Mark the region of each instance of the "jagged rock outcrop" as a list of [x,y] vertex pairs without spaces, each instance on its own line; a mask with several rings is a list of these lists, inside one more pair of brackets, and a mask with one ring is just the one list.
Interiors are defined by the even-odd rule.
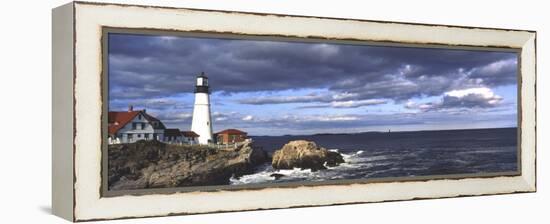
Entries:
[[232,176],[238,176],[251,173],[256,166],[268,161],[267,153],[249,141],[233,149],[218,149],[201,146],[172,145],[154,141],[140,141],[129,144],[109,145],[108,154],[108,184],[110,190],[158,188],[192,186],[216,185],[227,184]]
[[330,151],[324,148],[317,146],[316,142],[301,140],[295,140],[297,141],[292,141],[286,144],[280,149],[274,152],[272,158],[272,166],[276,169],[291,169],[295,168],[310,169],[314,171],[327,168],[327,166],[336,166],[341,163],[345,162],[343,158],[339,153]]

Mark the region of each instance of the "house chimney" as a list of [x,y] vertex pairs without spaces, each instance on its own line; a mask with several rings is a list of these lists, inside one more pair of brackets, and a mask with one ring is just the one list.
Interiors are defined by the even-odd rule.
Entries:
[[133,110],[133,105],[129,105],[128,112],[132,112]]

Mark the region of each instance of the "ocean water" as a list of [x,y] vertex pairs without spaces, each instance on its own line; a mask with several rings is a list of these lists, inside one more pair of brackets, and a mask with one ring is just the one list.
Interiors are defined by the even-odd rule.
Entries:
[[[456,174],[468,174],[517,171],[517,128],[500,128],[498,129],[483,129],[431,131],[397,132],[388,133],[372,132],[353,134],[324,134],[297,136],[252,136],[253,140],[265,150],[271,153],[280,148],[287,142],[300,139],[314,141],[319,145],[328,149],[342,154],[346,162],[338,166],[324,170],[313,172],[308,169],[274,170],[269,163],[257,168],[255,173],[237,178],[231,178],[231,184],[235,185],[244,184],[302,181],[316,181],[350,179],[361,179],[391,177],[403,177]],[[275,173],[285,175],[276,181],[271,175]]]

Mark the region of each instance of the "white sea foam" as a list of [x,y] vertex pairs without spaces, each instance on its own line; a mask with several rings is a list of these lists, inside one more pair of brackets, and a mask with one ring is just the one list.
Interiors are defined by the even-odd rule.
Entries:
[[356,168],[361,167],[370,166],[370,163],[379,160],[383,160],[388,158],[384,156],[373,156],[375,157],[367,156],[362,156],[363,153],[364,155],[364,150],[358,150],[360,151],[349,153],[341,153],[341,154],[345,161],[346,162],[340,165],[342,166],[352,168]]
[[282,174],[287,176],[302,177],[310,176],[313,173],[311,169],[305,169],[295,168],[293,169],[283,169],[278,171],[277,173]]
[[[309,169],[299,169],[301,168],[274,170],[271,166],[271,164],[266,164],[258,169],[255,173],[249,175],[245,175],[238,178],[233,177],[229,180],[231,185],[251,184],[264,183],[270,183],[296,180],[321,181],[331,179],[339,179],[343,178],[343,174],[349,172],[353,172],[354,169],[372,166],[370,163],[365,163],[366,158],[359,156],[364,153],[363,149],[356,152],[344,153],[340,153],[346,162],[333,167],[327,167],[328,169],[314,172]],[[276,180],[273,174],[279,174],[283,176]],[[328,149],[333,152],[339,152],[339,149]]]
[[284,175],[280,179],[281,181],[286,180],[301,179],[314,181],[319,179],[320,175],[319,172],[312,172],[311,169],[300,169],[300,168],[275,170],[271,166],[264,170],[253,174],[247,175],[242,176],[239,178],[232,177],[230,180],[230,184],[233,185],[246,184],[265,183],[276,182],[275,177],[270,176],[273,174],[277,174]]
[[361,159],[361,162],[372,162],[381,161],[389,159],[389,156],[385,155],[379,155],[377,156],[362,157]]
[[244,175],[238,178],[232,177],[230,179],[230,185],[248,184],[261,183],[265,183],[269,182],[274,179],[274,178],[269,175],[273,174],[273,169],[271,168],[271,164],[265,164],[265,165],[260,168],[259,168],[257,172],[249,175]]

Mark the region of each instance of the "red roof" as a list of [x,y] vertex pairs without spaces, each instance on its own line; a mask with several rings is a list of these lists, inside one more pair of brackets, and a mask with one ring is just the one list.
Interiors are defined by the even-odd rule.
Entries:
[[142,114],[144,118],[150,122],[156,121],[155,122],[157,123],[152,125],[156,129],[164,129],[165,127],[163,123],[159,120],[151,115],[147,114],[143,111],[109,111],[108,114],[108,133],[112,135],[116,134],[116,133],[128,123],[134,119],[138,114]]
[[135,117],[141,111],[130,111],[124,112],[110,111],[108,114],[108,133],[112,135],[112,134],[116,134],[117,131],[123,127]]
[[181,134],[186,137],[198,137],[200,136],[196,133],[192,131],[182,131]]
[[248,133],[235,129],[228,129],[221,131],[215,134],[224,134],[241,135],[245,135]]

